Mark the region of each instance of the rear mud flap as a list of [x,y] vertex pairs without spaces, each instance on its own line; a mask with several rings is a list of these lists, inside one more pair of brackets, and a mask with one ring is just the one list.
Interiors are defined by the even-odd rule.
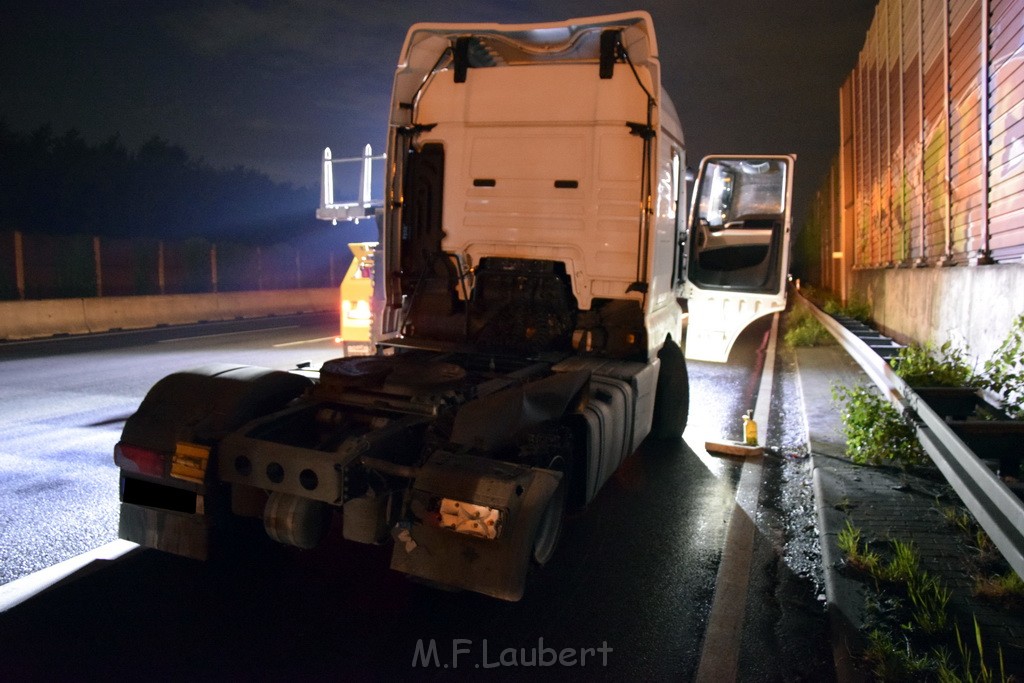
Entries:
[[[395,543],[392,555],[391,569],[448,586],[470,590],[508,601],[518,601],[523,595],[535,535],[544,512],[558,487],[562,476],[560,472],[538,468],[529,468],[472,456],[441,453],[423,468],[412,493],[411,510],[416,519],[411,524],[397,526],[393,532]],[[505,517],[498,538],[488,539],[464,534],[429,524],[430,510],[440,498],[449,498],[500,509]]]
[[146,547],[200,560],[207,560],[209,553],[210,529],[208,518],[204,516],[138,506],[122,502],[119,524],[119,537]]

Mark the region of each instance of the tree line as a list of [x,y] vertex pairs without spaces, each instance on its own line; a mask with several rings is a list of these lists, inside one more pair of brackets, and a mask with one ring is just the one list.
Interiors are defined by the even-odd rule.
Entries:
[[61,235],[79,234],[123,238],[234,240],[258,244],[276,242],[325,227],[313,217],[319,196],[316,189],[275,182],[260,172],[240,166],[222,170],[191,156],[181,147],[155,135],[134,151],[128,149],[116,134],[97,144],[89,144],[75,128],[59,134],[47,124],[25,134],[11,130],[4,119],[0,122],[0,229]]

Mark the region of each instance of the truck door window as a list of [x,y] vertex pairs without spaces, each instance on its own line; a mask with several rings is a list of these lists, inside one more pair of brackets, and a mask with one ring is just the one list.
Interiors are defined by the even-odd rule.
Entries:
[[688,279],[696,286],[715,289],[733,289],[755,292],[771,292],[778,289],[787,196],[788,165],[781,159],[722,159],[707,162],[701,177],[692,231],[693,239]]

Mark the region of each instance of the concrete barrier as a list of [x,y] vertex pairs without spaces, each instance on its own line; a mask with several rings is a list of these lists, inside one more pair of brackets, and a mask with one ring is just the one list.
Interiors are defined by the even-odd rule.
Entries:
[[82,334],[124,329],[144,329],[164,324],[169,325],[336,310],[337,306],[337,288],[327,288],[220,293],[210,294],[82,298],[53,300],[0,302],[0,340],[20,340],[67,334]]
[[90,332],[86,318],[82,299],[61,299],[27,302],[0,301],[0,339],[22,339],[63,334],[82,334]]
[[854,286],[858,294],[871,305],[873,319],[885,333],[903,343],[932,341],[935,345],[950,341],[962,346],[966,344],[981,370],[981,363],[989,357],[1006,335],[1015,317],[1024,312],[1024,264],[997,264],[982,266],[914,269],[879,269],[854,271]]

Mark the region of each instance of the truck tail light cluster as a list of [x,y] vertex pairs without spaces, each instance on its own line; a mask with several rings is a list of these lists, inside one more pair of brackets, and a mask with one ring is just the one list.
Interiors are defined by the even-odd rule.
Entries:
[[154,477],[165,477],[166,455],[160,452],[136,446],[119,441],[114,448],[114,461],[117,466],[126,471]]
[[[184,442],[178,442],[174,453],[169,455],[162,452],[129,444],[122,441],[116,444],[114,450],[114,461],[117,466],[126,471],[159,478],[169,475],[175,478],[195,483],[202,483],[205,477],[207,464],[209,460],[210,448],[206,446]],[[167,466],[170,462],[169,473]]]

